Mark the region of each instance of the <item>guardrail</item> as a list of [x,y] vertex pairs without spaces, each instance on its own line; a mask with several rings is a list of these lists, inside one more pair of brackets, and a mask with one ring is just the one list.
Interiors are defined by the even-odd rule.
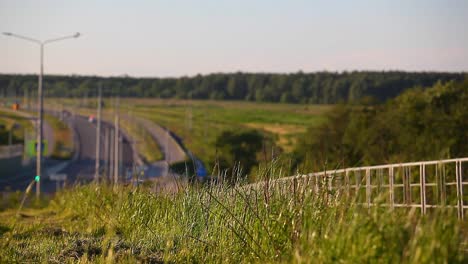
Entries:
[[18,144],[14,145],[0,146],[0,159],[5,158],[11,158],[15,157],[22,156],[24,148],[25,147],[21,144]]
[[331,190],[339,190],[346,195],[355,196],[359,203],[369,206],[377,205],[393,208],[399,207],[420,208],[422,214],[433,208],[452,208],[457,209],[459,219],[463,219],[468,207],[468,157],[453,159],[415,162],[370,166],[332,170],[281,178],[273,181],[279,183],[286,181],[301,181],[318,192],[322,187]]

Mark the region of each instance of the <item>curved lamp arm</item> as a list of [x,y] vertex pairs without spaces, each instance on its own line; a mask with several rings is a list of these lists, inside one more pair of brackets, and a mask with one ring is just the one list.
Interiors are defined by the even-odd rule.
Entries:
[[3,32],[4,35],[14,37],[28,41],[34,42],[38,44],[42,44],[43,43],[39,40],[35,39],[20,35],[9,32]]
[[47,39],[49,40],[42,41],[28,37],[24,36],[9,32],[3,32],[4,35],[14,37],[28,41],[38,43],[36,44],[44,45],[49,43],[63,40],[73,38],[78,38],[81,34],[78,32],[73,35],[70,35],[52,39]]
[[45,44],[47,44],[53,42],[64,40],[66,39],[77,38],[81,35],[79,32],[78,32],[73,35],[65,36],[57,38],[46,40],[42,43]]

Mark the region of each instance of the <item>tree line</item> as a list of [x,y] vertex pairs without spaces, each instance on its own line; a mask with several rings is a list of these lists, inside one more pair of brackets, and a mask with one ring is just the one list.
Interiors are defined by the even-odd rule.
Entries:
[[337,105],[335,109],[328,114],[328,122],[317,128],[310,128],[299,141],[293,155],[298,169],[302,171],[311,171],[335,168],[342,168],[366,165],[407,162],[411,161],[444,159],[468,156],[468,109],[466,105],[468,101],[468,78],[463,81],[443,83],[439,82],[429,89],[412,89],[383,104],[376,104],[368,100],[360,104],[348,105]]
[[[305,73],[301,72],[286,74],[260,73],[219,73],[189,77],[171,78],[134,78],[125,76],[105,78],[94,76],[45,76],[44,81],[45,96],[62,97],[80,97],[87,96],[91,97],[96,95],[98,85],[102,85],[104,97],[109,97],[118,94],[123,97],[168,98],[191,99],[236,100],[264,102],[331,104],[342,102],[356,102],[367,96],[371,96],[379,101],[383,101],[396,96],[410,88],[431,86],[439,81],[462,80],[466,73],[416,72],[388,71],[354,71],[352,72],[327,72]],[[35,96],[37,88],[37,75],[22,75],[0,74],[0,96],[9,97]]]
[[447,159],[468,156],[468,103],[468,76],[465,80],[459,81],[438,82],[431,87],[410,89],[384,103],[380,103],[370,98],[365,98],[353,104],[337,104],[327,115],[327,121],[318,127],[310,127],[298,140],[292,153],[283,153],[273,161],[267,158],[262,158],[262,146],[265,142],[269,145],[267,149],[271,149],[274,145],[273,141],[256,130],[245,130],[225,131],[215,140],[218,153],[217,165],[220,171],[224,172],[227,180],[234,181],[241,175],[255,178],[258,172],[255,168],[269,168],[273,162],[289,175],[332,169],[425,160]]

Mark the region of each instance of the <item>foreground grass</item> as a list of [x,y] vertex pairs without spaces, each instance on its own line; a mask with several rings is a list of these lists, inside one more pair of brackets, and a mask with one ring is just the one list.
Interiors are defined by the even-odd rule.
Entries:
[[55,262],[60,263],[73,261],[88,262],[194,262],[239,263],[243,262],[348,263],[462,263],[467,260],[466,249],[466,222],[459,222],[454,212],[440,210],[422,218],[416,211],[391,211],[381,208],[368,209],[360,207],[332,192],[315,194],[309,186],[291,183],[284,185],[271,185],[256,189],[234,188],[222,185],[198,187],[188,187],[176,193],[152,193],[144,189],[130,189],[121,187],[114,190],[105,186],[92,185],[80,187],[58,194],[45,209],[24,211],[22,217],[16,219],[14,210],[3,212],[0,216],[0,262]]

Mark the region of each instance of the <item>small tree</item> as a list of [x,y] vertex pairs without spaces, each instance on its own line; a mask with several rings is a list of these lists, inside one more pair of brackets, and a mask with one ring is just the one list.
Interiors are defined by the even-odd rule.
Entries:
[[[227,172],[228,177],[233,174],[231,170],[238,166],[241,168],[245,175],[249,173],[253,166],[255,166],[258,162],[256,158],[258,152],[261,150],[263,137],[261,133],[256,130],[243,130],[239,131],[223,131],[217,138],[216,145],[218,156],[219,169]],[[236,179],[229,179],[233,181]]]

